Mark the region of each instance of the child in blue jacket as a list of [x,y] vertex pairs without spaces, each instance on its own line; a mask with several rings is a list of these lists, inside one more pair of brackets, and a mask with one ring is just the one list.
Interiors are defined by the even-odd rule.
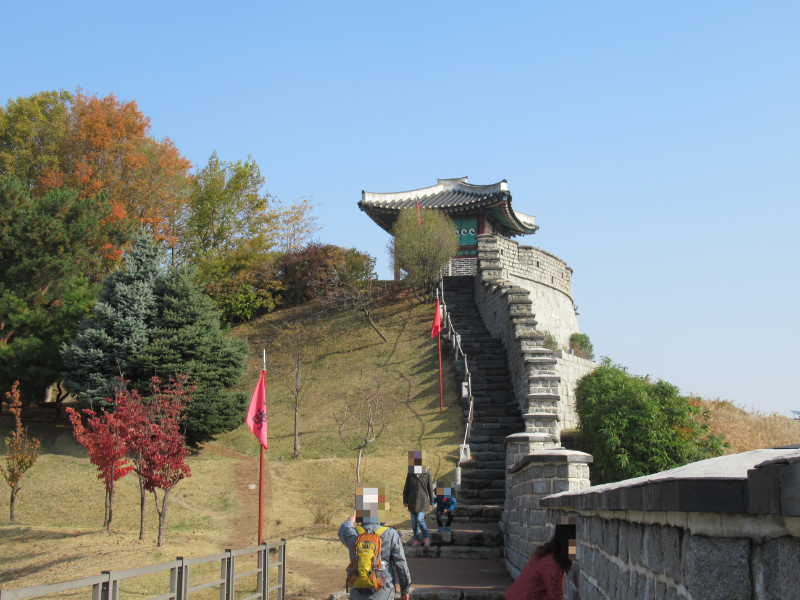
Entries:
[[[444,487],[444,484],[437,482],[435,485],[435,500],[434,505],[436,509],[436,517],[438,525],[438,531],[450,531],[450,526],[454,517],[454,511],[457,505],[457,501],[454,496],[452,487]],[[443,516],[447,519],[445,527],[443,525]]]

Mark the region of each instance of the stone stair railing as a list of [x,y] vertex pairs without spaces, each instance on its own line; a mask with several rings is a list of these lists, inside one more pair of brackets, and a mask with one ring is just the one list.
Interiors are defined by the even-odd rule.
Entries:
[[468,358],[461,345],[461,336],[454,327],[445,301],[444,288],[444,279],[441,275],[436,293],[441,302],[440,307],[443,336],[452,343],[454,354],[454,362],[463,357],[464,373],[464,378],[461,391],[462,399],[468,398],[469,404],[469,410],[465,428],[464,440],[460,447],[459,460],[456,469],[456,486],[460,488],[461,462],[470,460],[470,453],[469,442],[473,420],[474,408],[472,393],[472,377],[469,370]]
[[506,441],[507,449],[506,462],[509,467],[531,452],[560,447],[559,384],[560,378],[556,372],[556,359],[552,350],[543,347],[544,335],[537,331],[529,291],[505,279],[501,256],[497,246],[497,240],[494,234],[483,234],[478,236],[478,273],[475,278],[475,299],[485,325],[490,332],[501,340],[506,351],[512,386],[525,422],[525,432],[509,436]]

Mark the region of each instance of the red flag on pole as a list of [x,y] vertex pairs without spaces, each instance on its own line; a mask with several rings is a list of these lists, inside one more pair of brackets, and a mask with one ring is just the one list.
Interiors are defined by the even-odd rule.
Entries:
[[431,333],[431,338],[434,338],[438,336],[441,330],[441,315],[439,299],[437,297],[436,306],[436,310],[435,314],[432,328]]
[[260,376],[258,383],[252,396],[246,419],[246,423],[252,432],[259,440],[264,449],[268,447],[267,423],[265,389],[266,387],[266,372],[262,370]]
[[421,213],[419,204],[417,199],[415,199],[416,206],[418,213],[418,225],[421,226]]

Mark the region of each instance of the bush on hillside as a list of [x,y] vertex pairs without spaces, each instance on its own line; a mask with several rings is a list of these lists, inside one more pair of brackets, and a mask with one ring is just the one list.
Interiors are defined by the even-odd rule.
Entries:
[[237,323],[247,321],[257,316],[271,312],[281,303],[280,291],[283,287],[278,278],[275,256],[268,254],[255,254],[247,252],[236,252],[222,259],[207,260],[197,264],[196,269],[198,282],[204,285],[204,292],[215,301],[225,323]]
[[280,262],[280,277],[282,288],[282,297],[284,305],[292,306],[318,298],[326,293],[331,283],[338,280],[338,273],[342,264],[355,262],[353,257],[362,258],[369,256],[354,249],[349,250],[338,246],[316,242],[312,242],[299,249],[285,254]]
[[569,339],[569,346],[573,351],[575,355],[588,360],[594,360],[594,355],[593,346],[588,335],[580,333],[573,333]]
[[438,211],[423,209],[419,215],[415,209],[404,209],[400,214],[392,229],[393,238],[387,247],[393,267],[401,272],[403,282],[410,286],[416,296],[427,303],[431,301],[442,270],[448,266],[450,260],[458,251],[458,245],[454,222],[445,214]]
[[703,459],[723,455],[726,444],[724,438],[712,432],[709,425],[710,413],[692,403],[689,398],[679,395],[679,389],[665,381],[630,375],[625,367],[611,363],[610,359],[604,357],[602,365],[579,381],[576,390],[576,407],[579,418],[582,441],[594,457],[593,483],[606,483],[651,474]]

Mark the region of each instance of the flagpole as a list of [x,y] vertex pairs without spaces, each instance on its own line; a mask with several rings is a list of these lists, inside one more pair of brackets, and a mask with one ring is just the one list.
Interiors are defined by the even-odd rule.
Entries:
[[[264,485],[264,447],[259,439],[260,451],[260,463],[259,486],[259,498],[258,531],[258,545],[263,545],[263,507]],[[266,413],[266,367],[265,348],[263,351],[263,357],[262,372],[265,381],[264,388],[264,410]]]
[[[440,395],[440,413],[444,412],[443,411],[443,396],[442,373],[441,343],[441,325],[437,337],[438,346],[439,364],[439,373]],[[439,290],[438,287],[436,291],[437,303],[437,311],[440,311],[439,304]]]

